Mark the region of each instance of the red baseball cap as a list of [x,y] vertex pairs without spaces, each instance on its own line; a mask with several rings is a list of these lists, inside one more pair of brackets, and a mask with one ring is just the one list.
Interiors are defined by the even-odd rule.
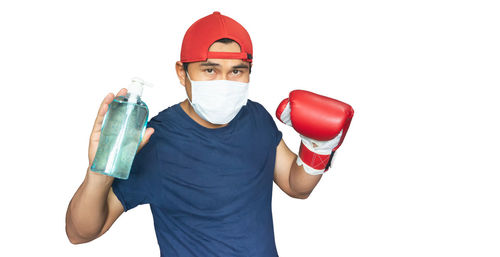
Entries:
[[[200,19],[191,25],[187,31],[184,37],[181,49],[181,62],[185,63],[190,62],[205,61],[209,58],[218,59],[241,59],[245,61],[252,62],[253,54],[252,43],[249,34],[243,26],[229,17],[222,15],[217,10],[211,14]],[[233,40],[238,43],[241,49],[241,52],[209,52],[209,47],[216,41],[223,38],[228,38]]]

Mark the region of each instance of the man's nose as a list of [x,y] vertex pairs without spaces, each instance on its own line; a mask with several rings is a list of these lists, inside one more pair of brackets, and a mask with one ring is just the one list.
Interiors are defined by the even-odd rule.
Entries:
[[221,74],[220,74],[218,79],[221,80],[228,80],[228,78],[227,73],[223,73]]

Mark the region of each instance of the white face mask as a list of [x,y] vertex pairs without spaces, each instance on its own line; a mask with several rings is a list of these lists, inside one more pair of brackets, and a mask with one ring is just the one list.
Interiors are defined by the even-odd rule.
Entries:
[[225,124],[230,122],[238,113],[243,106],[246,105],[248,97],[248,83],[226,80],[191,81],[188,73],[186,72],[188,78],[191,83],[191,87],[192,101],[188,100],[195,111],[201,118],[213,124]]

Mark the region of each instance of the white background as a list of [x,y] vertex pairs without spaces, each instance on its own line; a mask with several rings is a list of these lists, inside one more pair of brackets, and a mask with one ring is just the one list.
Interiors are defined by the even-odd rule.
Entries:
[[[140,76],[156,85],[153,89],[146,88],[143,98],[149,106],[151,117],[164,109],[185,99],[185,91],[178,81],[174,71],[184,33],[194,21],[217,10],[239,21],[250,32],[254,47],[254,66],[251,77],[250,98],[263,104],[273,116],[276,106],[292,89],[305,89],[352,104],[355,114],[350,129],[333,166],[307,200],[291,199],[275,185],[273,193],[273,211],[276,243],[280,256],[500,256],[500,216],[499,113],[500,59],[499,6],[493,1],[281,1],[73,1],[1,1],[0,6],[0,80],[2,100],[0,206],[1,256],[160,256],[149,205],[140,206],[122,215],[105,235],[89,243],[73,246],[65,235],[65,215],[68,203],[82,181],[88,164],[88,140],[98,107],[104,96],[127,86],[131,77]],[[297,153],[300,139],[293,130],[276,120],[288,146]]]

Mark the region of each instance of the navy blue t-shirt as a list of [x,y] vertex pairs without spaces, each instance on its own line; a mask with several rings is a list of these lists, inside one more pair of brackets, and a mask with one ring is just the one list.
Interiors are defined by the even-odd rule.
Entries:
[[142,204],[150,204],[157,238],[162,256],[173,257],[177,256],[188,257],[231,256],[274,257],[278,256],[275,244],[271,205],[276,149],[282,137],[272,117],[260,103],[249,100],[233,120],[225,127],[214,129],[203,127],[188,116],[178,103],[162,111],[148,122],[148,127],[153,127],[155,131],[150,140],[138,153],[134,160],[128,180],[115,179],[111,187],[126,211]]

